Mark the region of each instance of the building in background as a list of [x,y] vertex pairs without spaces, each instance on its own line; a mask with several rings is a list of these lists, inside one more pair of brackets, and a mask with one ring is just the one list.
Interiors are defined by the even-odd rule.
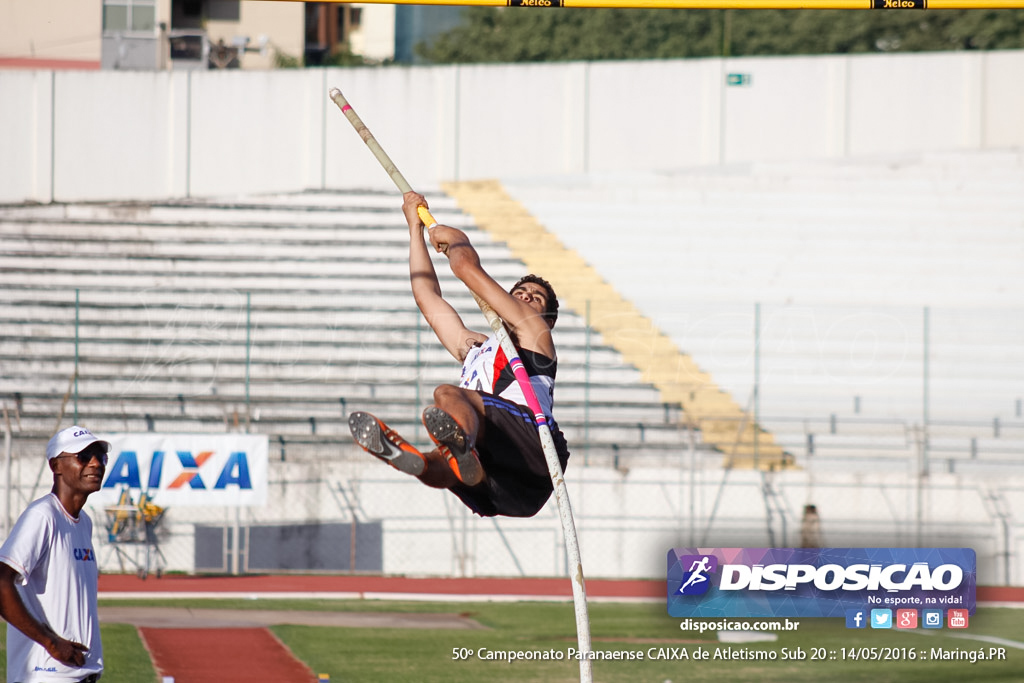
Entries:
[[0,0],[0,68],[73,69],[100,69],[100,53],[102,10],[101,0],[45,0]]
[[281,2],[270,0],[39,0],[0,0],[0,68],[45,69],[101,69],[153,71],[187,69],[269,69],[282,66],[319,66],[337,63],[338,52],[352,57],[349,61],[420,63],[414,47],[459,24],[462,7],[322,2]]
[[0,0],[0,68],[150,70],[227,68],[265,69],[283,65],[312,66],[336,63],[338,53],[352,57],[347,63],[421,62],[414,52],[415,45],[455,26],[460,20],[462,7],[252,0],[23,0]]
[[304,52],[304,3],[242,0],[45,0],[0,0],[0,68],[154,70],[188,68],[229,68],[262,69],[275,67],[277,55],[298,63]]
[[102,67],[106,69],[231,68],[260,69],[272,68],[278,55],[297,60],[302,54],[304,43],[304,3],[233,0],[101,0],[103,12],[102,37]]
[[[347,3],[307,2],[305,6],[305,15],[306,25],[304,58],[306,66],[318,66],[330,63],[334,54],[338,52],[357,54],[363,54],[360,50],[356,50],[352,38],[363,35],[364,6]],[[377,12],[372,11],[368,12],[371,26],[382,18],[394,13],[390,5],[380,5]],[[378,31],[386,36],[386,31]]]

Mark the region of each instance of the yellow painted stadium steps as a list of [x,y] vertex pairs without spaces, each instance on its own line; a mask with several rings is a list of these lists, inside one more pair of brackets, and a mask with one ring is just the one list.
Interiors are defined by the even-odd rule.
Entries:
[[726,454],[726,466],[771,469],[791,466],[792,460],[775,441],[771,434],[751,424],[745,411],[684,353],[648,319],[643,316],[608,283],[577,253],[567,248],[506,192],[497,180],[444,183],[442,189],[457,202],[461,209],[472,216],[476,225],[507,244],[514,257],[524,262],[528,270],[549,279],[563,304],[583,316],[589,301],[590,326],[629,363],[641,371],[643,379],[658,388],[665,403],[681,404],[687,420],[701,431],[703,441]]

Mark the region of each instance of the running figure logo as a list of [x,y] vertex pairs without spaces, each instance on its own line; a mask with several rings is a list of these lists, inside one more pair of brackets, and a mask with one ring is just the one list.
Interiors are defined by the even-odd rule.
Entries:
[[709,575],[718,569],[718,558],[713,555],[694,555],[679,557],[680,567],[689,567],[684,575],[684,580],[677,593],[684,595],[700,595],[706,593],[710,585]]

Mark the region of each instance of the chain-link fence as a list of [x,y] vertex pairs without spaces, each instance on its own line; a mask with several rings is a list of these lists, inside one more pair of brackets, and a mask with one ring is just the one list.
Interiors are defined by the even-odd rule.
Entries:
[[[454,380],[459,368],[437,343],[404,290],[357,272],[345,286],[311,280],[307,290],[277,287],[272,273],[254,277],[252,290],[155,286],[145,290],[111,287],[117,273],[103,273],[103,287],[4,286],[0,359],[6,450],[5,530],[28,501],[49,489],[42,447],[57,427],[79,422],[100,433],[246,433],[267,435],[269,467],[267,504],[253,508],[170,507],[153,530],[153,542],[118,543],[107,532],[105,511],[91,507],[103,569],[207,571],[327,570],[452,575],[548,575],[565,573],[560,526],[552,505],[530,520],[480,519],[452,497],[394,472],[356,448],[349,435],[345,416],[354,409],[375,412],[420,447],[429,443],[418,421],[435,385]],[[980,310],[705,305],[663,322],[665,332],[745,408],[744,419],[764,427],[794,458],[795,467],[776,472],[730,469],[720,450],[710,450],[677,405],[662,403],[659,392],[605,343],[585,314],[563,313],[555,332],[560,355],[556,415],[574,453],[566,477],[589,576],[659,576],[667,548],[682,545],[782,547],[799,543],[804,508],[811,503],[820,514],[821,535],[827,545],[965,545],[979,552],[979,581],[1020,584],[1024,458],[1024,328],[1019,315]],[[467,320],[478,314],[467,295],[452,296]]]

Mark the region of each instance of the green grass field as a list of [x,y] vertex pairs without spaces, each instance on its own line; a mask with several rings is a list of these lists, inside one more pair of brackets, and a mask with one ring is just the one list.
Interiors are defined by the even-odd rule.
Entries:
[[[680,619],[668,617],[663,605],[594,603],[590,606],[592,649],[644,659],[593,662],[593,680],[604,683],[793,682],[910,683],[1024,681],[1024,610],[1002,608],[979,608],[966,631],[883,631],[847,629],[841,619],[802,619],[797,632],[779,632],[776,643],[722,644],[711,634],[698,635],[679,630]],[[282,625],[271,630],[316,673],[330,673],[332,682],[445,683],[509,682],[566,683],[579,680],[579,664],[576,660],[511,662],[481,658],[478,652],[561,652],[576,646],[574,613],[570,603],[414,603],[382,601],[211,600],[200,601],[165,600],[157,601],[113,601],[103,604],[181,606],[234,609],[340,610],[362,612],[441,612],[467,615],[488,628],[481,630],[451,630],[336,628]],[[105,683],[147,683],[158,680],[134,627],[106,623],[102,629],[106,659]],[[932,660],[933,649],[951,654],[989,651],[1004,646],[1006,660]],[[696,651],[741,653],[753,657],[759,652],[774,652],[776,660],[693,659]],[[882,660],[851,659],[850,650],[873,649]],[[683,648],[690,659],[650,659],[660,651],[678,653]],[[976,636],[1013,641],[1017,646],[979,641]],[[452,652],[469,655],[456,661]]]

